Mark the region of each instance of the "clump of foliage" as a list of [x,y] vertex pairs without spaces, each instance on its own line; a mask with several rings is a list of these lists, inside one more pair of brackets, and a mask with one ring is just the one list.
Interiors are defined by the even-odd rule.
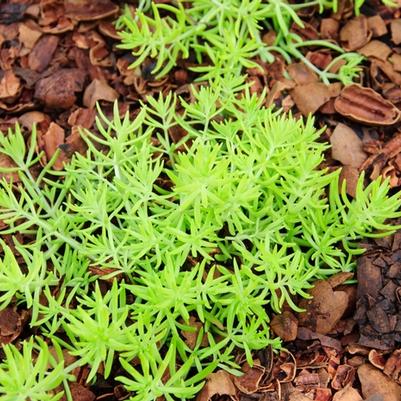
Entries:
[[[269,309],[279,311],[285,301],[295,309],[294,295],[305,297],[313,279],[353,269],[352,256],[362,252],[355,243],[359,238],[371,235],[383,236],[395,230],[384,220],[399,216],[399,195],[388,197],[388,182],[376,180],[364,188],[362,176],[352,202],[339,187],[339,173],[318,169],[328,145],[318,141],[321,132],[314,128],[312,117],[304,122],[263,107],[263,98],[251,96],[240,78],[215,79],[212,86],[193,89],[194,102],[189,103],[172,95],[150,98],[132,121],[127,114],[121,118],[116,104],[112,119],[99,111],[96,132],[83,131],[88,153],[75,155],[63,172],[51,169],[57,155],[38,173],[35,167],[42,156],[35,153],[36,134],[33,128],[28,145],[19,127],[0,135],[0,152],[9,158],[11,167],[0,167],[0,219],[5,225],[0,232],[14,238],[14,251],[22,256],[17,259],[6,244],[2,243],[4,255],[0,268],[0,308],[15,304],[32,309],[31,327],[77,359],[65,367],[62,354],[51,358],[44,343],[24,342],[22,355],[12,346],[6,347],[6,358],[0,366],[0,393],[11,394],[18,392],[33,400],[56,400],[58,395],[52,391],[78,366],[90,365],[89,382],[102,373],[106,378],[117,365],[124,371],[118,378],[132,394],[130,400],[190,399],[199,391],[206,376],[218,367],[235,372],[237,367],[233,359],[233,349],[239,348],[245,351],[248,362],[252,364],[252,351],[268,346],[279,347],[281,342],[269,334]],[[187,133],[178,143],[170,140],[171,130],[179,128]],[[184,333],[194,333],[195,343],[187,342]],[[32,384],[28,393],[26,383]]]
[[38,337],[35,341],[32,337],[29,341],[23,341],[22,352],[11,344],[4,345],[3,350],[5,357],[2,363],[0,363],[0,390],[1,400],[6,401],[58,401],[63,395],[63,391],[60,390],[59,386],[70,377],[64,369],[64,363],[61,350],[56,344],[53,348],[55,356],[51,353],[47,344]]
[[[134,15],[128,7],[117,23],[122,41],[121,48],[130,49],[137,58],[132,64],[132,68],[139,67],[148,56],[156,61],[153,72],[159,78],[166,74],[176,65],[179,59],[187,59],[192,54],[196,57],[197,63],[207,63],[204,65],[192,67],[191,70],[201,73],[200,79],[209,79],[230,72],[239,74],[242,68],[259,67],[255,58],[270,62],[274,61],[274,52],[282,55],[288,63],[293,58],[299,59],[320,76],[325,84],[332,80],[339,80],[346,84],[351,83],[361,70],[359,65],[364,58],[356,53],[346,52],[340,47],[326,40],[304,40],[290,29],[293,22],[301,28],[305,25],[296,13],[304,8],[316,7],[322,12],[327,9],[337,10],[337,0],[320,0],[289,2],[285,0],[252,1],[232,0],[221,0],[212,2],[203,0],[191,0],[186,7],[183,1],[179,0],[174,5],[147,1],[141,2]],[[313,46],[325,47],[338,54],[324,70],[319,69],[302,54],[301,48]],[[269,30],[275,30],[276,36],[273,45],[267,45],[262,41],[263,33]],[[331,72],[331,68],[341,60],[343,64],[336,73]],[[364,1],[357,0],[353,3],[357,14]],[[383,0],[386,5],[394,5],[393,1]]]

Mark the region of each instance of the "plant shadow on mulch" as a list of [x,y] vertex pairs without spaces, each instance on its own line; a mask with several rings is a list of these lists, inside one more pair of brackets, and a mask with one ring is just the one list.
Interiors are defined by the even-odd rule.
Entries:
[[[357,260],[357,284],[344,284],[353,277],[347,272],[317,283],[312,291],[313,299],[298,302],[306,311],[297,315],[286,307],[281,315],[273,316],[271,325],[273,332],[283,338],[285,349],[277,356],[269,348],[255,353],[255,366],[242,365],[245,375],[237,379],[222,371],[213,374],[198,397],[199,401],[214,400],[234,400],[345,401],[372,400],[395,401],[401,398],[401,231],[391,237],[366,241],[366,253]],[[141,69],[132,70],[128,68],[133,59],[129,52],[117,49],[118,36],[112,24],[124,2],[84,0],[80,2],[40,1],[20,0],[0,3],[0,130],[4,131],[18,123],[28,132],[33,123],[37,125],[40,148],[49,160],[58,147],[63,151],[56,165],[61,168],[73,153],[86,150],[78,132],[80,127],[92,129],[95,121],[95,105],[98,101],[106,112],[111,114],[112,102],[118,99],[121,114],[129,109],[134,115],[147,96],[172,90],[189,97],[192,74],[186,70],[185,63],[175,68],[166,78],[157,81],[151,76],[152,62],[147,60]],[[264,88],[268,89],[267,104],[275,105],[298,116],[314,113],[317,126],[328,126],[322,138],[332,143],[323,166],[333,169],[343,167],[342,176],[347,179],[347,193],[354,196],[357,178],[362,170],[370,180],[382,175],[389,178],[394,191],[401,185],[401,134],[397,121],[401,104],[401,40],[400,9],[391,10],[371,1],[357,18],[346,10],[334,15],[308,15],[304,29],[297,27],[297,33],[305,39],[331,38],[350,50],[359,52],[367,57],[360,84],[345,88],[338,83],[327,86],[320,83],[316,75],[299,62],[287,66],[279,56],[273,64],[260,63],[264,71],[248,70],[248,79],[254,93],[261,93]],[[127,396],[122,386],[110,381],[98,384],[90,389],[85,387],[85,369],[80,369],[78,382],[72,385],[73,399],[77,401],[104,400],[124,400]],[[16,342],[24,333],[29,312],[9,307],[0,313],[0,343]],[[307,52],[307,58],[321,69],[330,62],[330,54],[314,47]],[[7,160],[0,159],[0,165],[6,166]],[[286,79],[286,71],[292,79]]]

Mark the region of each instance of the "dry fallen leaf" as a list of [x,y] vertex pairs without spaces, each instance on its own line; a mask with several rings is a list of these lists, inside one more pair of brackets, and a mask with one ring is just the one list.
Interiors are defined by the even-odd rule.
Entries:
[[368,157],[362,148],[363,144],[361,139],[358,136],[351,128],[344,124],[340,123],[336,127],[330,137],[331,149],[332,158],[339,161],[344,165],[359,168],[366,159]]
[[401,401],[401,387],[396,383],[390,379],[380,371],[371,365],[369,364],[364,364],[359,367],[357,371],[359,379],[361,383],[362,393],[365,398],[368,398],[377,394],[382,396],[383,401]]
[[236,395],[237,391],[235,386],[233,383],[231,375],[225,371],[220,370],[215,373],[210,374],[207,379],[206,383],[202,390],[198,395],[196,399],[198,401],[209,401],[216,395],[224,395],[228,396],[230,400],[237,401],[238,399]]
[[[185,343],[193,350],[195,348],[199,333],[203,326],[202,322],[198,321],[194,316],[190,316],[189,322],[188,325],[193,328],[193,331],[186,330],[182,330],[181,333],[185,339]],[[202,346],[207,346],[208,344],[208,340],[206,334],[204,334],[202,340]]]

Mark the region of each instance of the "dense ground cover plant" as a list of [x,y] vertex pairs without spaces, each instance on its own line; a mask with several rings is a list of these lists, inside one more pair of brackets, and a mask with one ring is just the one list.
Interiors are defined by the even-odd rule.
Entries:
[[[358,75],[363,57],[355,53],[346,52],[340,47],[326,40],[303,40],[290,29],[293,23],[301,27],[305,25],[296,13],[304,8],[316,7],[321,12],[329,9],[336,10],[339,3],[335,0],[316,0],[299,2],[288,2],[284,0],[253,1],[229,0],[210,1],[194,0],[185,3],[179,0],[174,5],[147,1],[141,2],[134,15],[128,7],[125,13],[118,21],[117,27],[121,29],[122,48],[132,50],[137,57],[131,67],[139,67],[148,56],[156,61],[153,72],[158,79],[168,73],[177,63],[179,59],[188,59],[192,53],[198,64],[205,63],[201,66],[194,66],[190,69],[201,74],[200,79],[209,79],[230,71],[240,75],[242,68],[258,67],[255,57],[270,62],[274,60],[274,52],[283,56],[286,61],[290,62],[292,58],[299,59],[320,76],[325,84],[332,80],[339,80],[346,84],[351,82]],[[324,70],[319,69],[306,58],[302,52],[302,48],[312,46],[326,47],[337,55]],[[277,33],[273,45],[266,45],[262,39],[263,33],[272,28]],[[340,60],[346,61],[337,72],[330,71]],[[364,1],[354,1],[355,12],[358,13]],[[386,5],[395,5],[390,0],[383,0]]]
[[[242,349],[251,364],[253,351],[267,346],[280,347],[279,339],[269,338],[269,310],[279,311],[285,301],[295,309],[294,295],[304,296],[313,279],[353,269],[352,256],[361,252],[355,241],[364,236],[388,234],[396,228],[385,223],[386,219],[399,216],[399,195],[388,196],[388,183],[376,180],[365,188],[360,178],[355,199],[351,201],[339,186],[339,171],[330,173],[318,168],[327,145],[318,141],[321,132],[314,128],[312,118],[302,121],[263,107],[263,99],[249,94],[241,78],[215,79],[210,86],[193,89],[194,102],[188,103],[172,94],[149,99],[132,121],[127,114],[120,118],[117,105],[111,118],[99,111],[96,132],[82,132],[88,148],[86,155],[76,154],[63,172],[51,169],[57,155],[38,173],[35,167],[42,156],[36,153],[36,129],[26,139],[18,127],[0,136],[0,153],[8,157],[13,167],[1,167],[0,200],[0,218],[5,224],[0,233],[13,239],[14,254],[6,243],[2,243],[4,255],[0,268],[0,308],[15,304],[32,310],[30,326],[59,349],[77,358],[67,365],[60,350],[56,356],[45,356],[48,346],[39,338],[24,342],[22,353],[10,345],[0,369],[0,394],[11,394],[31,382],[30,399],[57,400],[62,379],[68,395],[67,378],[76,366],[90,365],[89,381],[96,380],[96,375],[109,376],[114,369],[120,369],[119,379],[132,394],[131,400],[189,399],[199,391],[206,376],[218,367],[235,372],[234,349]],[[170,141],[170,131],[179,127],[187,133],[179,142]],[[195,333],[195,341],[189,344],[184,333]],[[15,369],[16,360],[24,361],[24,369]]]

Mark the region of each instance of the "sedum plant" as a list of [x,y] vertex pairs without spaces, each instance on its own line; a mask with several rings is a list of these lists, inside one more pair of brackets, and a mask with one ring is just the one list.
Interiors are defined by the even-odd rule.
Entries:
[[[81,132],[87,146],[86,155],[76,154],[62,172],[51,169],[57,155],[38,173],[34,167],[42,155],[35,155],[36,133],[34,128],[27,143],[19,127],[0,135],[0,152],[10,158],[10,167],[0,167],[0,219],[5,223],[0,233],[14,238],[16,250],[24,257],[16,259],[7,245],[2,243],[4,256],[0,268],[1,308],[17,303],[33,310],[30,326],[77,358],[70,366],[52,365],[67,375],[78,366],[89,365],[89,382],[94,382],[98,375],[108,376],[119,370],[118,378],[132,394],[130,400],[189,399],[196,394],[208,374],[218,367],[238,374],[233,351],[240,349],[252,365],[252,351],[269,346],[280,348],[280,340],[269,336],[269,315],[271,310],[278,312],[286,302],[296,310],[295,296],[305,297],[314,279],[353,269],[352,256],[363,252],[356,244],[361,237],[372,235],[383,236],[396,230],[385,221],[400,216],[400,197],[388,195],[389,182],[377,180],[365,187],[360,179],[355,199],[349,200],[343,187],[339,189],[339,173],[318,169],[328,145],[318,141],[321,131],[314,129],[312,117],[303,121],[263,107],[264,99],[250,94],[240,78],[214,78],[212,86],[193,89],[193,103],[171,94],[148,100],[134,119],[119,115],[117,103],[112,118],[99,110],[96,132]],[[51,391],[62,382],[48,372],[47,347],[41,342],[42,362],[34,366],[31,358],[24,369],[15,372],[20,388],[25,382],[32,385],[31,399],[57,399]],[[15,358],[24,358],[11,345],[1,366],[0,391],[6,394],[16,388],[7,378],[9,371],[15,370]],[[170,140],[171,129],[185,130],[186,134],[178,143]],[[41,384],[46,387],[36,387],[34,378],[50,377]],[[28,353],[34,352],[30,341],[22,343]],[[11,277],[6,265],[13,270],[18,282]]]
[[8,344],[3,346],[3,350],[5,357],[3,361],[0,365],[0,399],[6,401],[57,401],[63,396],[63,392],[60,387],[67,378],[71,379],[64,369],[64,362],[62,359],[61,349],[55,344],[54,348],[56,356],[52,355],[47,344],[38,337],[35,341],[32,337],[29,341],[24,341],[22,347],[22,351],[18,350],[14,345]]
[[[147,57],[155,60],[153,71],[157,78],[164,76],[182,59],[188,59],[192,54],[200,65],[189,67],[194,71],[201,74],[200,79],[205,80],[231,72],[238,76],[243,68],[260,67],[255,58],[270,62],[274,61],[274,53],[280,54],[288,63],[293,58],[299,59],[320,76],[323,82],[327,83],[331,80],[339,80],[345,84],[351,83],[361,70],[360,63],[364,58],[356,53],[347,53],[340,47],[326,40],[303,40],[290,29],[293,23],[301,27],[305,26],[296,12],[304,8],[316,7],[322,12],[327,9],[337,10],[338,2],[329,0],[317,0],[298,2],[288,2],[284,0],[253,1],[229,0],[214,1],[212,8],[209,0],[194,0],[185,3],[179,0],[171,4],[147,1],[140,3],[134,14],[128,7],[117,23],[122,42],[119,48],[131,50],[136,58],[131,67],[139,67]],[[304,56],[301,49],[306,46],[318,46],[330,49],[337,55],[324,70],[319,69]],[[263,32],[272,29],[277,33],[273,45],[267,45],[262,41]],[[353,3],[357,14],[364,1],[357,0]],[[343,63],[336,74],[329,70],[339,62]],[[384,0],[385,5],[395,5],[392,1]]]

